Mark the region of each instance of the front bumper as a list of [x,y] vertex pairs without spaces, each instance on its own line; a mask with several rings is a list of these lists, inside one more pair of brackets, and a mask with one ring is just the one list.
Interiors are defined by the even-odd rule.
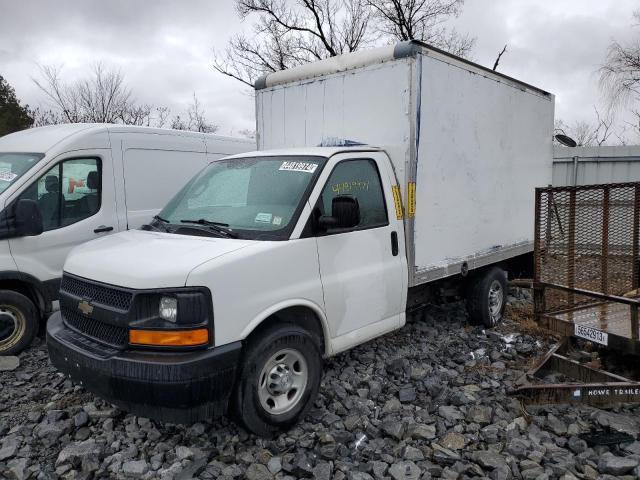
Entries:
[[228,400],[234,384],[241,347],[241,341],[202,351],[176,352],[162,352],[117,350],[103,345],[71,329],[64,324],[61,313],[56,311],[49,319],[47,325],[47,342],[50,359],[56,368],[91,392],[109,401],[124,410],[140,416],[173,423],[189,423],[225,414]]

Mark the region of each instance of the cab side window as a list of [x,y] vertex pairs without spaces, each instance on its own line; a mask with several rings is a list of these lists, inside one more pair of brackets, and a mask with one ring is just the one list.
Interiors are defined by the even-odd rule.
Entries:
[[358,200],[360,211],[360,224],[354,229],[372,228],[387,225],[388,221],[385,200],[378,169],[374,161],[368,159],[343,161],[337,164],[331,174],[320,197],[318,206],[321,215],[331,215],[333,197],[341,195],[349,195],[354,197]]
[[20,195],[19,199],[30,199],[36,201],[42,213],[44,229],[46,231],[66,226],[92,216],[100,210],[102,189],[101,164],[99,159],[89,158],[87,159],[71,159],[58,163],[43,175]]

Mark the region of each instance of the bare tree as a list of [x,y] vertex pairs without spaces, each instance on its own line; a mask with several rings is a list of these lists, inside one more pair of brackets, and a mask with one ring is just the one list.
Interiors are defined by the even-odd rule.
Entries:
[[184,118],[179,115],[177,115],[172,119],[171,128],[181,130],[188,130],[206,133],[215,133],[219,128],[219,126],[207,120],[204,110],[194,91],[193,97],[193,101],[189,106],[187,113],[187,118]]
[[125,86],[123,76],[119,71],[106,69],[101,63],[97,63],[94,67],[90,77],[79,80],[72,84],[66,83],[60,78],[60,69],[52,66],[41,66],[42,79],[34,79],[35,84],[41,89],[51,102],[64,121],[73,123],[82,122],[110,123],[121,122],[130,115],[137,117],[139,112],[134,114],[133,110],[140,108],[133,99],[130,90]]
[[506,51],[507,49],[507,45],[505,45],[498,55],[493,66],[493,71],[497,71],[497,68],[501,59],[501,58]]
[[608,113],[603,116],[595,106],[594,109],[596,119],[595,122],[582,121],[576,121],[571,127],[560,120],[555,121],[555,130],[564,133],[576,141],[577,146],[601,146],[606,144],[613,134],[621,142],[624,131],[619,132],[615,132],[613,127],[614,123],[614,118],[612,114]]
[[470,53],[475,42],[475,38],[460,34],[453,29],[449,29],[443,24],[451,18],[459,16],[465,0],[365,0],[374,12],[378,28],[389,37],[400,41],[417,39],[443,49],[459,56],[467,57]]
[[214,68],[220,72],[246,84],[252,86],[257,77],[266,73],[293,67],[310,61],[322,59],[357,50],[371,40],[369,28],[370,11],[362,0],[237,0],[236,5],[238,13],[243,20],[254,14],[259,18],[253,25],[253,34],[250,38],[242,34],[233,36],[225,52],[214,52]]
[[[34,119],[34,126],[64,123],[118,123],[142,126],[164,127],[169,121],[170,112],[169,107],[138,103],[125,83],[123,75],[118,71],[106,68],[99,62],[94,67],[90,76],[72,83],[67,83],[62,79],[59,68],[48,66],[40,67],[42,78],[33,80],[52,104],[52,108],[39,107],[31,111]],[[194,94],[193,101],[189,106],[184,119],[178,115],[171,120],[172,128],[212,133],[220,128],[206,119],[202,105]]]
[[[622,44],[614,40],[609,47],[605,63],[599,68],[601,89],[606,96],[610,109],[615,111],[620,108],[629,109],[634,115],[638,108],[634,107],[640,99],[640,37],[627,44]],[[633,14],[637,27],[640,22],[640,9]],[[636,130],[640,128],[635,125]]]

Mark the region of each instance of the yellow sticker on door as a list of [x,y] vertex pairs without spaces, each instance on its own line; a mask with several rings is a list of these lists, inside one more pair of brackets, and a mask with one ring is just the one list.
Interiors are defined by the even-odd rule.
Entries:
[[415,216],[416,206],[416,182],[408,182],[408,204],[407,213],[408,217],[412,218]]
[[399,220],[403,219],[403,210],[401,198],[400,189],[398,185],[394,185],[393,187],[392,185],[392,190],[395,208],[396,214],[397,219]]

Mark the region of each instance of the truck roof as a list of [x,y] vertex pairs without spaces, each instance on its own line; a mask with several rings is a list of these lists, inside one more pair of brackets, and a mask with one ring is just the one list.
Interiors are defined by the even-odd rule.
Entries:
[[63,141],[72,139],[75,141],[83,137],[106,131],[117,133],[146,133],[168,135],[235,142],[245,144],[256,144],[252,140],[188,131],[140,126],[99,123],[75,123],[67,124],[52,125],[24,130],[0,137],[0,151],[15,152],[44,153]]
[[252,151],[246,152],[225,157],[227,159],[254,157],[279,156],[311,156],[330,157],[339,153],[357,152],[378,151],[382,150],[377,147],[366,145],[360,145],[358,146],[316,147],[309,147],[293,148]]
[[511,83],[537,92],[544,95],[550,95],[549,92],[476,63],[417,40],[409,40],[386,46],[353,52],[340,55],[264,75],[256,80],[254,87],[257,90],[327,75],[399,59],[413,57],[418,54],[429,55],[457,65],[468,70],[477,72],[487,76],[503,79],[507,83]]

